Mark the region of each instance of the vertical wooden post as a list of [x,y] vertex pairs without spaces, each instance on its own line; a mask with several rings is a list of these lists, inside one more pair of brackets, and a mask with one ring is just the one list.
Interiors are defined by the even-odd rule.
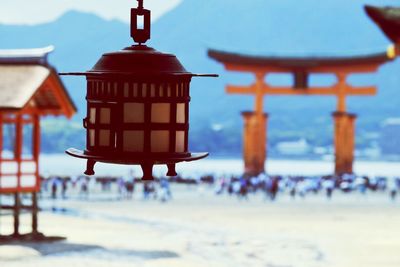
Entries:
[[355,146],[355,126],[356,116],[355,114],[351,114],[347,113],[347,119],[346,144],[347,151],[346,156],[346,166],[345,166],[347,173],[353,173],[354,154]]
[[354,149],[355,127],[354,128],[355,115],[347,113],[346,106],[346,91],[347,87],[346,78],[346,74],[342,73],[337,73],[336,75],[338,80],[337,89],[337,112],[333,114],[335,122],[335,135],[334,139],[335,147],[335,174],[340,175],[346,173],[353,173]]
[[342,112],[335,112],[333,115],[335,123],[335,136],[334,140],[335,148],[335,174],[340,175],[346,173],[353,173],[353,169],[355,141],[355,121],[356,115]]
[[39,167],[40,147],[41,139],[40,132],[40,117],[38,114],[34,114],[33,117],[33,136],[32,140],[33,144],[33,156],[35,163],[36,167],[36,171],[35,173],[37,181],[36,180],[37,189],[37,193],[40,189],[40,176]]
[[[2,178],[3,174],[2,173],[3,153],[3,115],[4,114],[0,113],[0,189],[1,191]],[[0,201],[0,218],[1,216],[1,203]],[[0,237],[1,235],[1,221],[0,223]],[[1,193],[0,196],[1,198]]]
[[268,115],[264,113],[261,118],[262,119],[260,124],[260,115],[253,112],[243,112],[242,114],[244,122],[243,147],[245,174],[253,176],[265,172],[265,163],[267,155],[266,149],[267,137],[267,132],[266,128]]
[[14,195],[14,207],[13,211],[14,219],[14,231],[13,235],[14,237],[18,237],[20,235],[19,231],[20,219],[20,197],[18,192],[17,191]]
[[0,189],[1,187],[1,181],[3,174],[2,170],[3,156],[3,144],[4,138],[3,133],[4,135],[3,126],[4,128],[3,119],[3,115],[4,114],[0,113]]
[[35,163],[36,171],[35,170],[36,182],[36,192],[32,192],[32,232],[34,235],[38,234],[38,201],[37,194],[40,190],[41,185],[40,184],[39,162],[40,152],[40,117],[38,114],[34,114],[33,117],[33,136],[32,140],[33,144],[33,155]]
[[263,86],[264,84],[265,73],[256,73],[256,83],[255,108],[255,112],[256,114],[261,116],[261,118],[263,114],[264,98]]
[[17,236],[16,237],[20,235],[19,231],[20,219],[20,207],[21,205],[20,200],[21,178],[21,171],[22,149],[22,137],[23,133],[22,124],[22,118],[21,114],[17,114],[16,116],[15,125],[16,129],[14,153],[14,157],[17,164],[17,186],[16,191],[14,195],[14,234],[12,235]]
[[22,163],[22,156],[23,136],[23,128],[22,115],[17,113],[16,118],[16,129],[15,148],[14,157],[17,164],[17,189],[15,190],[20,191],[21,189],[21,181],[22,171],[21,167]]
[[33,235],[37,235],[38,233],[38,205],[37,194],[36,192],[32,192],[32,233]]
[[347,107],[346,104],[346,89],[347,85],[346,80],[346,75],[341,73],[337,73],[339,74],[336,74],[338,80],[337,89],[338,93],[337,94],[337,112],[346,112]]

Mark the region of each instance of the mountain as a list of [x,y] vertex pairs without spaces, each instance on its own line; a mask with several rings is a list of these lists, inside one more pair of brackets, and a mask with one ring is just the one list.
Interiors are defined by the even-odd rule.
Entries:
[[[203,78],[194,79],[192,85],[191,124],[191,147],[195,150],[202,150],[232,153],[240,153],[241,130],[242,124],[239,112],[253,109],[253,98],[246,96],[225,95],[224,87],[227,83],[248,84],[253,80],[249,74],[225,73],[222,66],[207,57],[207,49],[211,48],[256,55],[293,55],[297,56],[316,55],[354,55],[384,51],[390,43],[365,14],[362,7],[365,3],[380,5],[393,1],[303,0],[255,0],[249,1],[227,0],[184,0],[179,6],[159,19],[153,24],[151,45],[161,51],[175,53],[188,70],[195,73],[217,73],[221,75],[219,79]],[[103,53],[118,50],[131,44],[128,25],[117,20],[108,21],[91,14],[70,11],[54,22],[31,26],[0,25],[0,48],[23,48],[55,45],[56,50],[50,59],[60,72],[80,71],[89,70]],[[332,142],[332,121],[330,114],[335,108],[334,98],[320,97],[268,97],[266,101],[266,111],[270,112],[269,133],[271,146],[282,140],[305,138],[314,145],[329,146]],[[349,100],[349,110],[359,114],[358,124],[359,146],[365,147],[376,141],[379,134],[381,121],[389,117],[400,117],[400,75],[400,63],[396,61],[382,67],[378,74],[359,77],[351,77],[351,81],[357,84],[377,84],[380,93],[375,97],[354,97]],[[79,124],[85,112],[85,78],[63,77],[64,81],[80,111],[75,120]],[[274,81],[286,83],[290,81],[288,77],[276,77]],[[329,77],[315,78],[319,82],[323,82]],[[48,150],[52,152],[55,145],[49,144]]]

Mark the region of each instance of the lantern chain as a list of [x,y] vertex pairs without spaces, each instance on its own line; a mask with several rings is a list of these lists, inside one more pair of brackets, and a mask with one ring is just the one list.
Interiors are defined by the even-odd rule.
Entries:
[[143,9],[144,8],[143,5],[143,0],[137,0],[138,2],[138,9]]

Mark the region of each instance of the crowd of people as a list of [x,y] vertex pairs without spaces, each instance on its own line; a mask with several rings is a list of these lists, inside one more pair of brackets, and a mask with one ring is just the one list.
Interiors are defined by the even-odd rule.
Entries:
[[[112,194],[116,192],[116,198],[120,200],[128,200],[133,199],[136,187],[142,186],[143,198],[144,200],[157,199],[164,203],[172,199],[172,194],[169,181],[167,178],[161,178],[156,181],[149,181],[143,182],[136,178],[132,174],[126,177],[101,177],[91,178],[87,176],[67,177],[53,176],[46,178],[42,178],[42,186],[41,193],[48,196],[52,199],[66,199],[74,193],[80,199],[84,200],[89,198],[89,192],[94,191],[94,188],[100,187],[100,193]],[[116,187],[116,190],[112,189]]]
[[[393,178],[358,176],[351,174],[346,174],[339,176],[317,176],[313,177],[295,176],[269,176],[263,173],[257,176],[249,177],[244,176],[240,177],[229,177],[225,176],[215,179],[211,176],[212,183],[216,183],[215,193],[219,195],[226,193],[230,195],[235,195],[241,198],[248,198],[249,193],[263,192],[269,200],[275,200],[278,194],[288,193],[293,199],[297,196],[303,198],[310,194],[316,194],[323,192],[329,200],[335,192],[343,192],[345,193],[358,192],[365,195],[368,191],[375,192],[387,192],[392,200],[395,200],[400,191],[400,178]],[[210,175],[205,179],[210,181]]]
[[77,192],[77,196],[82,199],[88,199],[90,189],[100,184],[100,192],[115,194],[118,200],[129,200],[133,198],[134,194],[142,188],[142,199],[147,200],[155,199],[164,202],[172,200],[172,194],[170,186],[170,182],[191,184],[198,184],[203,183],[214,187],[217,195],[227,194],[231,196],[236,196],[240,199],[248,199],[250,194],[260,193],[265,195],[265,198],[273,201],[280,195],[287,194],[294,198],[298,197],[304,198],[311,194],[316,194],[323,193],[329,200],[337,192],[342,192],[346,193],[357,192],[364,195],[368,192],[386,192],[392,200],[395,200],[400,192],[400,178],[371,177],[346,174],[339,176],[317,176],[313,177],[295,176],[270,176],[263,173],[257,176],[244,176],[239,177],[231,176],[219,176],[209,175],[200,177],[197,179],[185,179],[179,176],[174,178],[168,179],[164,177],[160,178],[155,181],[142,181],[134,177],[133,173],[125,177],[99,177],[90,179],[86,176],[68,178],[64,177],[51,177],[47,179],[43,179],[42,186],[42,191],[47,192],[50,197],[54,199],[59,198],[66,199],[69,191]]

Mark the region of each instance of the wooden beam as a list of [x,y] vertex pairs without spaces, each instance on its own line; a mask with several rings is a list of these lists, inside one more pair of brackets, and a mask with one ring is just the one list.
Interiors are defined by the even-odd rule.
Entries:
[[[291,87],[272,87],[265,85],[263,88],[263,94],[266,95],[320,95],[324,96],[329,95],[338,95],[338,90],[336,85],[332,87],[313,87],[306,89],[295,89]],[[353,96],[358,95],[363,96],[368,95],[372,96],[377,94],[377,88],[372,86],[370,87],[357,87],[347,86],[346,90],[343,92],[347,95]],[[256,95],[256,89],[254,85],[248,86],[238,86],[228,85],[226,88],[226,92],[229,94]]]
[[[364,64],[333,66],[319,66],[313,67],[311,66],[305,69],[305,71],[311,74],[326,74],[345,73],[346,75],[357,74],[375,73],[381,65],[380,63],[368,63]],[[229,71],[238,72],[255,73],[259,72],[270,73],[283,73],[290,74],[294,72],[294,69],[288,66],[260,66],[242,65],[235,63],[223,63],[226,70]]]
[[373,96],[377,94],[377,88],[373,86],[367,87],[357,87],[347,86],[346,93],[348,95],[368,95]]
[[317,88],[301,89],[296,89],[289,87],[271,87],[265,86],[263,92],[268,95],[334,95],[338,94],[336,88],[328,87],[324,88],[324,87]]
[[228,85],[226,88],[226,92],[229,94],[249,94],[251,95],[256,94],[256,89],[255,85],[251,85],[250,87],[242,86],[236,86]]

